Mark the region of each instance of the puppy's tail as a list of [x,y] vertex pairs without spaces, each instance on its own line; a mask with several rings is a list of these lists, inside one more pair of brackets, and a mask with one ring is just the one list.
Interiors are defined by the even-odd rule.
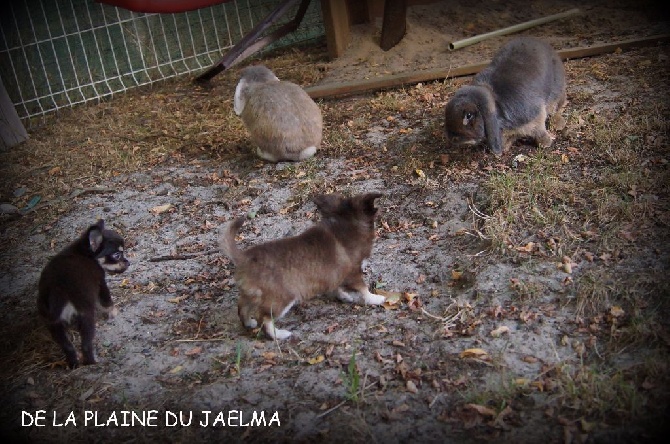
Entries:
[[239,263],[242,258],[243,252],[238,247],[235,242],[235,236],[244,223],[245,219],[244,217],[239,217],[228,223],[221,229],[219,239],[219,246],[222,252],[233,261],[234,264]]

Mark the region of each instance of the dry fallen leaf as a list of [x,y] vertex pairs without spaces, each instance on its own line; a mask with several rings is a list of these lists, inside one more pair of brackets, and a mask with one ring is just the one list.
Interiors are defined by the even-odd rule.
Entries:
[[177,304],[186,299],[190,296],[188,295],[184,295],[169,299],[168,298],[168,302],[174,303]]
[[173,207],[173,205],[168,203],[163,205],[156,206],[150,209],[151,212],[155,214],[161,214],[168,211],[169,210]]
[[443,165],[445,165],[449,163],[449,155],[447,154],[441,154],[440,157],[440,163]]
[[374,356],[376,361],[381,362],[379,363],[384,363],[388,361],[388,360],[383,358],[380,352],[378,350],[376,351]]
[[623,309],[619,306],[613,306],[610,310],[610,315],[611,313],[612,317],[617,318],[623,316],[625,313]]
[[408,306],[409,310],[414,311],[421,309],[423,304],[422,305],[421,299],[417,297],[413,297],[412,299],[408,301]]
[[561,267],[565,273],[570,274],[572,273],[572,265],[570,262],[566,262],[561,265]]
[[474,410],[480,414],[484,416],[489,416],[493,418],[497,417],[497,413],[492,409],[488,407],[476,404],[469,403],[471,404],[466,404],[464,407],[468,409]]
[[472,349],[467,349],[460,353],[460,358],[480,358],[485,356],[488,354],[485,350],[478,348],[470,348]]
[[419,295],[416,293],[402,292],[403,299],[407,302],[411,302]]
[[401,292],[389,292],[382,290],[377,289],[376,294],[383,296],[386,298],[385,302],[381,305],[386,309],[396,309],[400,307],[401,300],[402,294]]
[[415,384],[412,380],[408,380],[406,383],[406,387],[408,391],[415,394],[418,393],[418,389]]
[[501,335],[505,333],[509,333],[510,330],[509,327],[505,326],[501,326],[491,331],[490,335],[495,338],[497,338],[501,336]]
[[537,389],[541,392],[543,392],[545,388],[545,384],[541,381],[534,381],[530,383],[530,386],[535,388]]
[[201,346],[197,346],[193,348],[185,353],[185,355],[190,356],[194,356],[199,354],[202,352],[202,348]]
[[532,253],[533,249],[534,249],[535,243],[533,242],[529,242],[524,246],[517,246],[516,249],[517,251],[522,252],[528,253]]
[[320,363],[324,361],[325,360],[325,356],[323,355],[319,355],[313,358],[307,359],[307,363],[310,365],[315,365]]
[[277,357],[277,353],[271,351],[267,351],[262,353],[263,358],[268,361],[272,361]]

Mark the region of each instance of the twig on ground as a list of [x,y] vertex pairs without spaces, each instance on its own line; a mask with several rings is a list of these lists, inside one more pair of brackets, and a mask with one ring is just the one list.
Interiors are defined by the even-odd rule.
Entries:
[[219,252],[219,249],[212,249],[203,251],[200,252],[183,254],[167,255],[150,258],[148,262],[157,262],[175,260],[185,260],[201,256],[208,255]]
[[176,342],[207,342],[226,341],[231,339],[229,338],[212,338],[204,339],[206,338],[201,339],[194,338],[190,339],[177,339],[173,341]]

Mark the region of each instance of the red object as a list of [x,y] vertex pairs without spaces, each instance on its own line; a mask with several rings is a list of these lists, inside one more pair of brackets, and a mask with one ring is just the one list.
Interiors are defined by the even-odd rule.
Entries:
[[119,7],[137,12],[150,13],[176,13],[194,10],[232,1],[233,0],[94,0],[97,2]]

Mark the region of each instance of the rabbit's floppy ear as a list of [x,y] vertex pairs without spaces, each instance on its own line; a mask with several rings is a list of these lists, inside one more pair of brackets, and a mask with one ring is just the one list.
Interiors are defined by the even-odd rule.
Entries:
[[487,144],[495,155],[501,155],[503,150],[502,143],[502,132],[498,118],[495,102],[493,97],[490,91],[481,87],[474,87],[472,91],[474,100],[481,116],[484,122]]
[[234,100],[234,110],[237,116],[241,115],[243,111],[246,104],[246,92],[245,90],[247,86],[247,82],[245,79],[241,79],[238,84],[235,91]]

